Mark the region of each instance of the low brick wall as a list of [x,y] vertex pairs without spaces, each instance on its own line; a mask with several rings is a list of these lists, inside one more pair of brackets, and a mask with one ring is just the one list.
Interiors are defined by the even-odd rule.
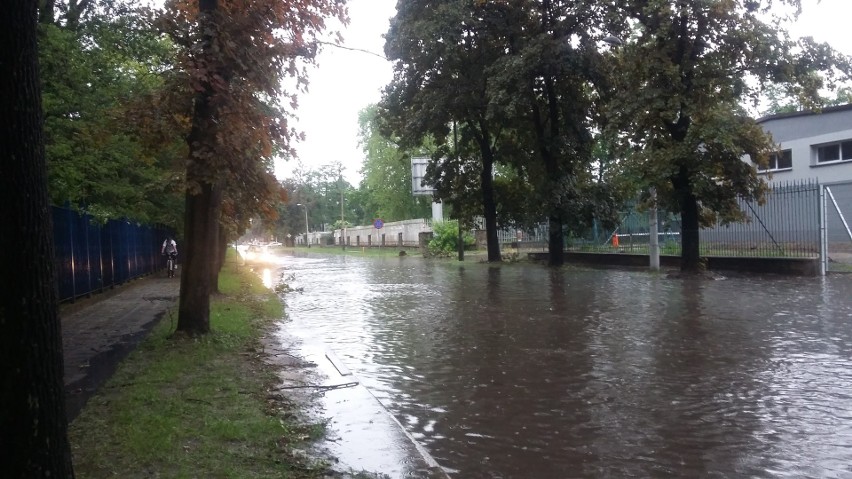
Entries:
[[[717,271],[731,271],[753,273],[768,273],[798,276],[820,276],[820,266],[818,258],[767,258],[745,257],[706,257],[708,270]],[[643,268],[647,268],[650,262],[649,255],[614,253],[587,253],[565,252],[566,262],[571,263],[604,266],[617,266]],[[680,257],[660,255],[660,261],[661,267],[672,268],[680,268]],[[539,261],[548,261],[548,252],[529,253],[528,257],[532,260]]]

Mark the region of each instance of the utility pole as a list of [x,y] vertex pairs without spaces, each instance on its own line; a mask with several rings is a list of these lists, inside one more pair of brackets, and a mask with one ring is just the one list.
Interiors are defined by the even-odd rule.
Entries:
[[307,247],[310,248],[309,233],[308,218],[307,205],[305,204],[297,203],[297,206],[303,206],[305,210],[305,222],[306,234],[305,238]]
[[345,251],[346,247],[345,223],[344,212],[344,189],[342,175],[342,164],[338,164],[339,179],[340,193],[340,203],[341,225],[341,242],[342,250]]

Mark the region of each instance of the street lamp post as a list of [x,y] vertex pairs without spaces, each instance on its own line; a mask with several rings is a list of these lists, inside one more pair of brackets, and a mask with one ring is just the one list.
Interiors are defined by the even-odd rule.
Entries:
[[308,218],[307,205],[305,204],[297,203],[297,206],[303,206],[305,210],[305,220],[306,234],[305,238],[306,242],[308,248],[310,248],[308,223]]

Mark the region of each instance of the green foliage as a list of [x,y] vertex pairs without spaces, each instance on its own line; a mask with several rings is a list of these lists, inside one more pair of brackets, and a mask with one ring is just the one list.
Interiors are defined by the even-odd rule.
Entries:
[[[397,143],[383,134],[380,128],[376,105],[371,105],[359,112],[359,140],[365,154],[365,160],[361,171],[363,178],[360,188],[366,200],[362,208],[373,217],[383,218],[387,222],[429,217],[430,213],[430,200],[425,197],[416,197],[412,195],[412,179],[410,162],[411,152],[400,148]],[[362,224],[372,218],[359,218]]]
[[353,226],[353,224],[348,221],[346,221],[336,220],[332,225],[332,229],[338,229],[349,228]]
[[[436,256],[448,256],[453,254],[458,251],[459,231],[459,223],[456,221],[444,221],[442,222],[433,222],[432,226],[433,230],[433,237],[428,245],[428,249],[431,255]],[[469,232],[463,233],[462,241],[466,247],[472,246],[476,243],[474,238]]]
[[[602,109],[608,121],[608,134],[619,140],[629,164],[626,168],[643,188],[655,187],[662,207],[681,213],[683,224],[683,269],[699,268],[699,228],[717,221],[742,221],[744,217],[736,202],[737,196],[762,201],[766,186],[752,165],[741,160],[746,157],[761,165],[775,147],[767,134],[747,113],[743,105],[758,101],[765,84],[778,84],[786,94],[806,105],[819,101],[819,89],[832,80],[838,68],[849,72],[848,62],[825,45],[818,45],[808,38],[794,43],[783,28],[784,19],[772,13],[770,1],[684,2],[669,0],[628,0],[617,13],[627,27],[618,34],[625,40],[608,58],[614,62],[609,66],[610,88],[604,93],[609,102]],[[781,2],[798,6],[798,1]]]
[[55,203],[82,207],[95,216],[102,218],[130,217],[137,220],[178,226],[182,220],[181,175],[173,172],[174,158],[182,153],[181,136],[174,131],[166,138],[151,136],[136,114],[136,103],[154,92],[164,84],[160,73],[172,58],[171,46],[155,33],[138,10],[128,9],[115,17],[95,12],[86,16],[86,21],[73,26],[44,23],[40,25],[40,58],[45,119],[45,137],[51,199]]
[[[452,0],[412,0],[399,3],[386,38],[385,53],[394,64],[394,80],[385,89],[378,109],[385,130],[399,139],[399,144],[405,148],[419,147],[427,138],[434,142],[437,148],[446,147],[448,159],[478,161],[481,214],[487,231],[489,261],[500,261],[493,182],[493,168],[506,137],[500,134],[505,120],[489,91],[490,68],[498,58],[505,56],[507,49],[505,31],[500,29],[509,19],[506,2],[460,2]],[[466,204],[455,189],[446,191],[439,186],[439,195],[450,203],[456,205]],[[430,164],[430,179],[435,180],[453,170]],[[460,155],[459,147],[466,144],[479,151],[474,155]],[[453,125],[465,125],[461,136],[456,137]],[[454,187],[464,182],[448,181]]]
[[[284,179],[281,187],[287,192],[288,202],[279,204],[277,219],[269,223],[268,230],[279,237],[291,236],[305,233],[305,208],[297,204],[307,205],[309,229],[314,230],[328,230],[338,227],[341,221],[341,213],[347,225],[356,224],[362,214],[361,200],[356,189],[341,176],[342,164],[324,166],[316,170],[297,170],[295,178]],[[344,206],[341,212],[341,200]]]

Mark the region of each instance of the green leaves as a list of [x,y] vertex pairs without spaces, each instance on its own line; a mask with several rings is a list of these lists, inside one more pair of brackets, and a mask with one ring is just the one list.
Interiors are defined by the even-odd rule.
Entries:
[[174,189],[170,187],[170,158],[180,137],[172,132],[169,138],[152,141],[134,111],[134,102],[152,94],[162,83],[159,72],[169,57],[169,46],[146,27],[141,12],[132,11],[121,17],[91,16],[73,29],[48,23],[40,24],[40,59],[42,70],[46,144],[51,198],[54,203],[79,206],[102,218],[127,216],[142,221],[178,225],[181,211]]
[[382,134],[376,105],[372,105],[359,112],[359,140],[365,154],[365,159],[361,172],[364,176],[360,187],[366,193],[363,208],[369,217],[363,218],[361,224],[368,224],[372,218],[379,217],[388,222],[414,218],[425,218],[430,216],[429,203],[428,198],[414,197],[411,190],[412,179],[410,161],[412,151],[402,149],[391,139]]

